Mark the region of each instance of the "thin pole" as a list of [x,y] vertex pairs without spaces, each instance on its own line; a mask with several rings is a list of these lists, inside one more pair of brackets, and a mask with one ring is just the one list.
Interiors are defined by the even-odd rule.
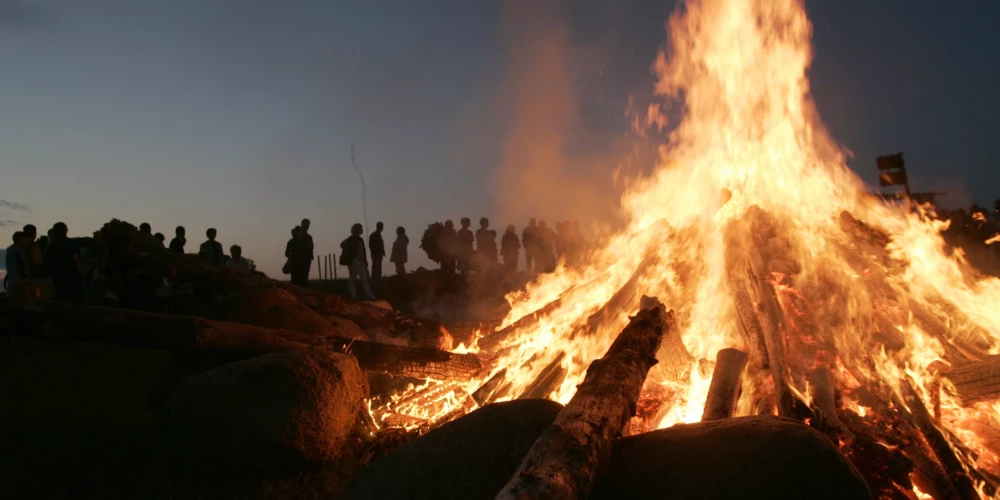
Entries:
[[336,281],[337,277],[337,271],[336,258],[336,254],[332,254],[334,265],[333,270],[334,268],[334,278]]
[[353,143],[350,148],[351,152],[351,163],[359,178],[361,184],[364,222],[364,228],[366,232],[370,232],[371,229],[368,222],[366,196],[366,185],[362,174],[356,163],[355,149]]

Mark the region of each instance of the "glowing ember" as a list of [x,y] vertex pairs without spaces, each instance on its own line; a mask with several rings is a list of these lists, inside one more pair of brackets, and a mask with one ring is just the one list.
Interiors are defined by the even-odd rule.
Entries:
[[[788,365],[777,369],[793,396],[812,394],[805,374],[815,367],[829,367],[844,398],[843,407],[868,422],[876,413],[860,391],[885,391],[887,401],[902,401],[900,380],[911,379],[918,395],[947,431],[961,439],[973,453],[959,453],[967,465],[997,472],[997,456],[984,445],[995,436],[982,435],[1000,419],[1000,404],[965,407],[939,370],[1000,351],[1000,280],[978,276],[959,253],[948,252],[939,233],[946,227],[909,208],[887,205],[867,195],[861,181],[845,166],[843,153],[823,127],[811,99],[806,71],[811,59],[811,28],[801,0],[689,0],[669,19],[669,47],[655,62],[658,95],[684,103],[681,120],[670,134],[655,174],[632,183],[621,204],[632,223],[587,258],[588,266],[547,274],[511,300],[513,309],[501,327],[508,327],[538,310],[539,316],[480,354],[488,362],[489,372],[477,380],[458,383],[427,382],[374,413],[383,420],[402,414],[432,422],[454,417],[484,403],[533,395],[568,402],[592,360],[601,357],[634,310],[640,294],[655,295],[676,312],[680,339],[667,339],[644,389],[641,430],[700,420],[717,351],[728,346],[752,352],[738,310],[739,273],[750,250],[758,252],[782,317],[776,320],[783,344],[766,346],[784,353]],[[753,353],[737,413],[774,412],[776,388],[770,373],[753,363]]]

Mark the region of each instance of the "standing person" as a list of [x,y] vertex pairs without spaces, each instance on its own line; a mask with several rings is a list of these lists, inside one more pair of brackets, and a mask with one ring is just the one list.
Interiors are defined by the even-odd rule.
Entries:
[[555,235],[553,231],[547,227],[546,221],[540,221],[538,225],[537,251],[536,253],[537,265],[541,268],[541,272],[550,272],[554,271],[556,261],[554,253],[554,243]]
[[155,239],[159,242],[160,247],[164,247],[165,237],[166,236],[161,233],[158,232],[154,234]]
[[199,253],[199,257],[202,263],[209,266],[220,266],[224,264],[224,253],[221,243],[216,241],[217,232],[215,228],[209,228],[206,232],[207,240],[200,245]]
[[155,237],[151,230],[151,225],[145,222],[140,224],[139,230],[139,234],[143,242],[150,245],[157,245],[162,246],[162,242]]
[[457,263],[459,272],[466,275],[470,269],[470,264],[473,257],[475,238],[473,233],[470,228],[471,226],[471,221],[468,217],[460,219],[461,229],[457,231],[456,237],[457,245]]
[[538,227],[535,218],[530,218],[528,226],[523,230],[522,237],[522,241],[526,257],[526,270],[533,275],[536,271],[536,259],[538,252]]
[[[305,217],[300,224],[301,252],[301,266],[304,268],[298,270],[300,274],[299,279],[303,286],[307,286],[309,276],[314,258],[314,244],[312,236],[309,232],[311,225],[311,221]],[[291,281],[295,282],[294,276]]]
[[382,232],[385,226],[381,221],[376,223],[376,231],[369,236],[369,249],[371,253],[372,261],[372,279],[376,284],[380,282],[382,275],[382,262],[386,254],[385,249],[384,241],[382,237]]
[[37,236],[37,227],[31,224],[26,224],[22,230],[24,234],[29,240],[28,246],[23,250],[26,254],[27,262],[26,262],[32,275],[36,277],[41,275],[41,270],[43,262],[43,249],[36,240]]
[[507,226],[501,241],[501,253],[503,258],[505,270],[510,274],[514,274],[517,270],[519,257],[519,252],[522,246],[517,235],[515,226],[511,224]]
[[401,225],[396,231],[397,237],[393,244],[390,258],[390,262],[395,264],[395,271],[397,276],[402,276],[406,274],[405,265],[408,259],[408,246],[409,240],[404,229]]
[[308,286],[308,275],[311,264],[311,259],[307,243],[304,237],[304,232],[302,226],[295,226],[291,232],[292,237],[286,244],[285,255],[287,259],[283,272],[290,274],[292,284],[300,286]]
[[175,237],[171,241],[169,245],[169,250],[176,253],[180,254],[184,254],[184,247],[186,243],[186,237],[185,239],[186,229],[182,226],[177,226],[175,230]]
[[48,248],[44,257],[45,266],[53,282],[55,300],[74,303],[82,303],[83,293],[83,268],[78,248],[68,237],[68,228],[65,223],[59,222],[53,226],[52,235]]
[[447,273],[455,274],[456,269],[457,256],[459,251],[457,233],[454,228],[454,223],[450,220],[446,220],[444,224],[444,231],[442,235],[442,241],[440,246],[443,255],[441,263],[441,269]]
[[490,270],[498,263],[498,252],[496,238],[496,231],[489,229],[489,219],[484,217],[479,220],[480,227],[476,232],[477,251],[483,270]]
[[30,259],[27,252],[30,247],[30,237],[22,231],[18,231],[13,234],[12,240],[12,244],[6,248],[5,263],[6,275],[4,279],[4,288],[9,296],[17,295],[15,290],[19,290],[20,283],[32,277],[31,270]]
[[230,249],[230,258],[226,260],[225,267],[230,270],[242,272],[250,272],[251,270],[249,261],[242,257],[242,248],[238,245],[232,245]]
[[351,235],[341,242],[341,251],[340,264],[348,266],[349,272],[349,294],[352,299],[357,300],[357,282],[360,281],[368,301],[376,299],[369,286],[366,251],[363,236],[363,226],[357,222],[351,228]]

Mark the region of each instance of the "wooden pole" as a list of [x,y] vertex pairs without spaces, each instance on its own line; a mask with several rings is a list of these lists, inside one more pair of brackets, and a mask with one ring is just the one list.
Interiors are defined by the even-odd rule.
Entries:
[[741,389],[743,373],[747,363],[748,357],[747,353],[733,348],[719,350],[703,414],[702,421],[731,418],[734,413]]
[[656,362],[655,356],[665,333],[674,327],[674,315],[655,299],[644,297],[641,301],[641,309],[616,339],[604,356],[591,364],[575,395],[533,445],[508,483],[496,496],[497,500],[533,499],[562,500],[587,498],[597,480],[599,472],[608,465],[613,446],[630,418],[634,415],[638,397],[649,370]]
[[331,254],[332,256],[332,262],[334,263],[333,268],[334,280],[338,279],[337,274],[337,265],[336,254]]

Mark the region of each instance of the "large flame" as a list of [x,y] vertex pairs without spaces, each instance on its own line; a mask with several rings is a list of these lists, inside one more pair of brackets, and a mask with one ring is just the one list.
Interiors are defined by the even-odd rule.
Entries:
[[[512,310],[501,328],[539,310],[538,321],[500,342],[489,374],[473,382],[417,391],[427,419],[475,408],[469,397],[489,379],[494,401],[515,398],[543,389],[543,396],[565,403],[571,398],[590,361],[602,355],[625,324],[630,310],[616,310],[597,324],[591,319],[629,282],[642,294],[658,296],[676,314],[683,351],[667,340],[644,390],[643,399],[656,402],[643,417],[646,429],[700,420],[716,353],[727,346],[747,350],[738,328],[729,273],[733,264],[732,242],[754,239],[739,223],[759,206],[776,228],[771,244],[781,249],[786,270],[771,269],[770,277],[785,315],[792,390],[805,396],[811,390],[801,373],[819,365],[830,367],[842,388],[877,383],[898,394],[900,381],[909,376],[928,407],[940,407],[940,422],[974,449],[983,442],[976,429],[990,428],[1000,415],[997,405],[964,408],[949,385],[936,383],[935,370],[954,362],[947,345],[956,336],[992,355],[1000,350],[1000,280],[978,276],[959,253],[948,252],[939,234],[945,226],[908,207],[886,205],[867,194],[861,181],[845,166],[844,154],[820,121],[809,92],[807,69],[811,60],[811,27],[801,0],[687,0],[669,20],[669,44],[656,60],[657,94],[669,102],[682,104],[680,120],[670,135],[653,176],[632,182],[622,201],[630,225],[590,254],[585,267],[560,267],[511,299]],[[889,259],[870,258],[857,236],[844,227],[844,213],[888,236]],[[903,343],[887,353],[873,336],[887,329]],[[738,412],[748,414],[769,411],[744,396]],[[985,449],[977,448],[980,461],[997,459]],[[933,330],[935,320],[947,327],[948,338]]]

